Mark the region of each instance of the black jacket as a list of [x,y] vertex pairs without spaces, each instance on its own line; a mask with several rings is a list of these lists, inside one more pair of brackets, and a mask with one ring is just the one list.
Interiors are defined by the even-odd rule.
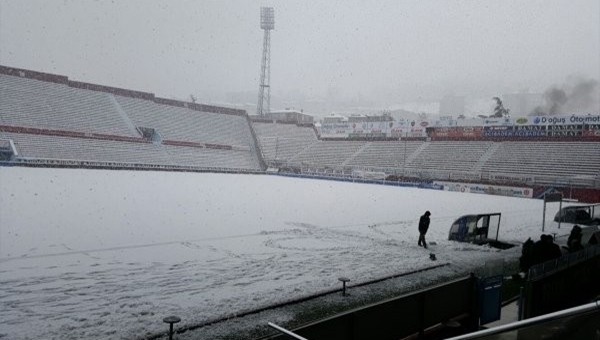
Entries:
[[418,228],[420,233],[426,233],[429,227],[430,221],[430,220],[429,216],[425,215],[422,215],[420,218],[419,222],[419,226]]

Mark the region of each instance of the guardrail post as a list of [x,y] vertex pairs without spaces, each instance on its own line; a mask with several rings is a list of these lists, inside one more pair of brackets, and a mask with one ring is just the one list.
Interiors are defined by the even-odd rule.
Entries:
[[163,322],[167,323],[170,325],[169,334],[169,340],[172,340],[173,334],[173,324],[176,323],[180,322],[181,320],[179,317],[175,316],[168,316],[163,319]]
[[347,296],[346,291],[346,282],[349,282],[350,280],[349,278],[345,277],[341,277],[337,279],[343,283],[342,294],[342,296]]
[[524,289],[521,285],[519,292],[518,305],[517,320],[520,321],[522,320],[523,312],[524,294]]

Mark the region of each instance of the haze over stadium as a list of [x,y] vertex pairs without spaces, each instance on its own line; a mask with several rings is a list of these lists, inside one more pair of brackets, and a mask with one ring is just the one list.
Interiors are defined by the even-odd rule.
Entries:
[[438,113],[436,103],[445,95],[468,96],[468,115],[488,114],[493,106],[491,98],[506,93],[522,92],[541,93],[552,86],[562,86],[571,76],[600,80],[599,5],[595,0],[507,1],[375,1],[280,2],[256,1],[90,1],[34,0],[22,1],[2,0],[0,6],[0,64],[27,69],[66,75],[75,80],[151,92],[166,98],[188,99],[191,93],[202,103],[256,104],[262,37],[258,24],[260,6],[276,6],[277,24],[272,36],[272,93],[275,110],[293,106],[313,114],[322,115],[352,107],[369,107],[375,110],[401,108],[416,112]]
[[[401,331],[394,323],[385,338],[416,336],[437,327],[443,330],[451,315],[468,333],[485,324],[472,295],[475,287],[492,275],[528,284],[541,267],[518,267],[522,242],[550,233],[563,252],[549,264],[536,257],[537,265],[557,271],[558,263],[598,257],[600,184],[600,8],[598,1],[381,1],[279,2],[215,1],[0,1],[0,339],[166,339],[164,316],[180,316],[178,339],[253,339],[275,335],[266,322],[278,322],[291,328],[358,310],[371,321],[364,322],[354,314],[350,329],[360,324],[375,325],[372,308],[390,299],[411,300],[402,294],[423,294],[417,305],[423,316],[416,323],[407,315]],[[545,202],[547,197],[565,199],[564,205],[587,218],[556,224],[558,204]],[[419,216],[428,209],[432,213],[427,250],[417,245]],[[582,253],[572,253],[568,239],[573,222],[583,224]],[[266,45],[258,16],[273,13],[263,8],[274,8],[276,22]],[[428,310],[429,292],[438,288],[453,291]],[[586,302],[600,293],[586,286],[573,301]],[[472,223],[473,214],[501,213],[499,228],[485,216]],[[522,315],[529,318],[543,313],[528,305]],[[349,285],[350,296],[341,295],[340,280]],[[454,292],[456,282],[468,285],[465,293]],[[573,307],[563,302],[544,312]],[[265,47],[270,51],[270,69],[266,66]]]

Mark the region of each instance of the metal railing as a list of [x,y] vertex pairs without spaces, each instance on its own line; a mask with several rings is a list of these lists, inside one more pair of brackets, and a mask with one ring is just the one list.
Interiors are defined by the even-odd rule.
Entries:
[[559,258],[535,265],[530,268],[528,274],[529,280],[535,280],[553,273],[557,271],[568,267],[594,257],[596,256],[600,256],[600,245],[595,245],[593,246],[588,246],[582,250],[564,255]]
[[560,320],[568,317],[579,316],[591,313],[600,313],[600,300],[587,304],[556,312],[543,315],[536,317],[499,326],[447,339],[445,340],[457,340],[480,339],[500,334],[507,332],[519,330],[528,327],[539,325],[553,321]]
[[284,334],[285,334],[299,340],[309,340],[296,334],[288,330],[273,323],[269,322],[268,321],[268,325],[273,328]]

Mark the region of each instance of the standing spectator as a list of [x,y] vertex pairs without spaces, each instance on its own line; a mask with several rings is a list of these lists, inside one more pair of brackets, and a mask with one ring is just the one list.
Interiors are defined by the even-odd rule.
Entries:
[[432,214],[428,211],[426,211],[420,218],[418,227],[419,233],[418,245],[427,248],[427,244],[425,238],[425,236],[428,230],[430,222],[430,218],[428,217]]
[[532,249],[533,255],[534,260],[532,264],[537,264],[541,263],[561,257],[562,253],[559,246],[553,242],[553,238],[552,235],[548,235],[542,234],[539,241],[535,242]]
[[574,225],[572,229],[568,238],[567,245],[569,252],[575,252],[583,249],[582,242],[582,229],[578,225]]
[[529,269],[534,263],[533,253],[534,243],[531,239],[532,238],[528,238],[524,243],[522,249],[522,255],[520,258],[520,267],[521,271],[527,273]]
[[545,236],[547,235],[543,234],[541,236],[540,234],[540,239],[533,244],[532,249],[532,259],[533,259],[531,264],[534,265],[545,262],[547,257],[544,245]]
[[555,243],[554,244],[554,239],[551,235],[547,235],[546,237],[546,241],[548,245],[548,259],[550,260],[559,258],[562,256],[562,252],[559,246]]

